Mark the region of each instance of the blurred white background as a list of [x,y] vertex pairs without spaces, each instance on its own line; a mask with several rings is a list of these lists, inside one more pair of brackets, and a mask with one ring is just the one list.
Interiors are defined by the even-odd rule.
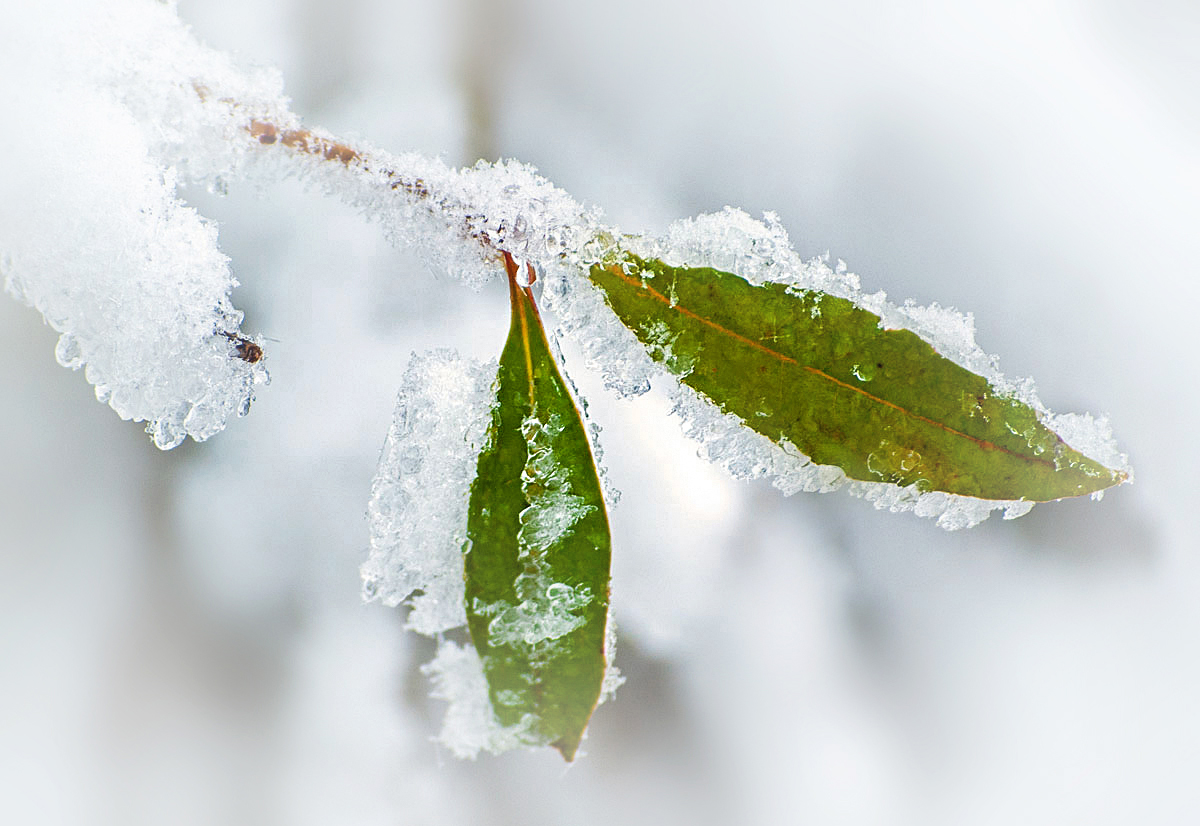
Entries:
[[[568,769],[550,749],[459,763],[433,743],[442,711],[416,667],[432,653],[428,641],[402,631],[403,613],[358,599],[368,488],[408,353],[439,345],[491,358],[508,324],[500,283],[477,295],[388,246],[354,213],[293,184],[187,197],[220,225],[250,332],[266,333],[272,378],[248,416],[208,443],[161,453],[53,360],[55,335],[31,309],[0,299],[0,823],[57,824],[1180,824],[1200,822],[1200,583],[1194,325],[1200,252],[1200,6],[1188,0],[917,2],[538,0],[180,0],[181,13],[210,45],[281,67],[296,110],[311,124],[463,163],[509,155],[528,162],[627,231],[661,232],[671,220],[731,205],[779,212],[801,254],[843,257],[869,288],[975,312],[980,342],[1011,376],[1033,375],[1051,409],[1108,413],[1138,480],[1103,499],[1039,506],[1027,517],[950,535],[913,516],[882,513],[844,495],[781,497],[766,484],[736,484],[694,457],[655,393],[632,402],[610,399],[577,361],[568,364],[602,427],[609,475],[625,495],[614,513],[614,602],[626,685],[595,716],[583,758]],[[1,0],[9,12],[35,13],[32,0]]]

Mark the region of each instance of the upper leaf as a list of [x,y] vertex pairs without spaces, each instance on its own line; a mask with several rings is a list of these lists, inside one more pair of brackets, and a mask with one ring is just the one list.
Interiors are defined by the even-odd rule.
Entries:
[[988,381],[942,356],[916,334],[903,329],[882,329],[879,316],[841,297],[771,282],[756,286],[733,274],[709,268],[684,268],[628,255],[621,263],[593,264],[590,275],[615,313],[636,335],[653,359],[720,408],[777,444],[789,443],[816,463],[840,467],[851,479],[888,483],[985,499],[1045,501],[1095,492],[1123,481],[1127,477],[1075,451],[1039,421],[1036,411],[1014,397],[997,392]]
[[516,265],[507,256],[513,321],[499,364],[491,427],[470,495],[465,566],[468,627],[483,664],[494,714],[501,725],[522,727],[530,743],[549,743],[571,760],[598,700],[607,667],[606,630],[609,595],[610,536],[601,488],[582,422],[549,349],[530,290],[516,284]]

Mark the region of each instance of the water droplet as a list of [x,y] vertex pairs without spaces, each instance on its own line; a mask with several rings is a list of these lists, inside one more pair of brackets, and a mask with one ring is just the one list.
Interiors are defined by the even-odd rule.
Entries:
[[864,363],[860,364],[854,364],[851,370],[852,374],[860,381],[867,382],[872,380],[875,375],[875,366],[869,363]]
[[163,450],[169,450],[181,444],[187,434],[183,427],[173,420],[163,417],[151,423],[148,429],[156,446]]
[[78,341],[72,334],[64,333],[60,337],[56,346],[55,355],[58,362],[61,366],[74,370],[79,369],[82,364],[82,352]]
[[377,597],[379,588],[379,581],[375,576],[364,579],[362,590],[362,596],[364,601],[371,601]]
[[570,586],[564,583],[553,583],[546,588],[546,596],[552,601],[560,601],[569,600],[574,594],[574,589]]

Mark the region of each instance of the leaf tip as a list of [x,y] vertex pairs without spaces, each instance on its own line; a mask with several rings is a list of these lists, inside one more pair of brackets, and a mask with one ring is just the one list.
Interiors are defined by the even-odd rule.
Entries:
[[559,739],[550,744],[554,749],[556,749],[567,763],[573,763],[582,739],[582,732],[566,736]]

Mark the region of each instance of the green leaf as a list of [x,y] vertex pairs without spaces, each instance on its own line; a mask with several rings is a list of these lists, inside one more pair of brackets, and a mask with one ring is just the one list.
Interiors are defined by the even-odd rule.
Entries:
[[483,664],[494,714],[503,726],[518,726],[527,742],[552,745],[571,761],[599,697],[606,669],[606,630],[609,596],[610,536],[601,488],[581,419],[551,354],[530,289],[517,285],[515,264],[506,255],[512,308],[512,326],[501,356],[488,441],[478,460],[478,474],[471,488],[465,556],[466,600],[469,631]]
[[656,361],[719,408],[777,444],[787,441],[817,464],[838,466],[852,479],[897,484],[985,499],[1045,501],[1091,493],[1121,482],[1127,477],[1078,453],[1040,422],[1034,410],[1011,396],[999,393],[984,379],[938,354],[929,344],[910,331],[880,329],[880,317],[840,297],[770,282],[756,286],[739,276],[709,268],[680,268],[630,255],[623,262],[592,265],[591,277],[615,313],[635,334]]

